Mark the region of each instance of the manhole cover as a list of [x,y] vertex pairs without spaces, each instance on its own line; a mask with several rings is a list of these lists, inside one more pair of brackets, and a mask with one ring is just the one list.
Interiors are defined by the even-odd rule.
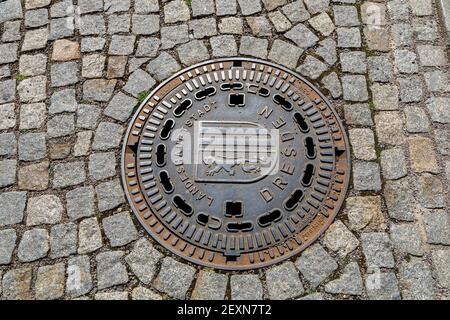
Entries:
[[123,180],[129,202],[139,220],[154,239],[174,253],[194,263],[222,269],[240,270],[257,268],[278,262],[298,253],[312,243],[330,225],[340,208],[346,194],[349,178],[349,148],[345,132],[337,114],[326,99],[313,86],[296,74],[284,68],[264,61],[237,58],[206,62],[181,71],[156,88],[136,113],[128,130],[123,150],[122,163]]

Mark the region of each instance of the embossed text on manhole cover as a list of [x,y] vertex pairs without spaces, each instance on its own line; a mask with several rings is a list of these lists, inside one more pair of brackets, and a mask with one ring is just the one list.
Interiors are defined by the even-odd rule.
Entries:
[[174,253],[194,263],[221,269],[238,270],[258,268],[284,260],[300,252],[321,235],[332,222],[341,206],[347,191],[350,166],[349,147],[344,129],[335,110],[319,91],[295,73],[274,64],[258,60],[234,58],[206,62],[181,71],[157,87],[140,107],[130,124],[125,140],[122,158],[122,174],[128,200],[140,222],[154,239]]

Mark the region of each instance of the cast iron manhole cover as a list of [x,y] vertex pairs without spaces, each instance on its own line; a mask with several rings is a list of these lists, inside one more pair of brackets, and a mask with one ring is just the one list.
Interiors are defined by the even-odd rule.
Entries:
[[309,83],[298,75],[282,67],[264,61],[236,58],[209,61],[181,71],[157,87],[138,110],[129,127],[125,140],[122,158],[122,175],[128,199],[138,219],[154,239],[174,253],[194,263],[221,269],[235,270],[252,269],[275,263],[297,254],[313,242],[330,225],[340,208],[346,194],[349,178],[349,149],[346,135],[338,115],[323,95]]

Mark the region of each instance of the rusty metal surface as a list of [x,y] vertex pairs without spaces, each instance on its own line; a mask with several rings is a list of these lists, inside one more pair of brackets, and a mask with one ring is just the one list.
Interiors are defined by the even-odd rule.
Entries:
[[[122,178],[129,203],[141,223],[153,238],[172,252],[194,263],[219,269],[234,270],[254,269],[281,261],[301,252],[326,230],[338,212],[346,195],[350,173],[350,157],[347,137],[338,115],[323,95],[309,83],[297,74],[275,64],[253,59],[232,58],[205,62],[181,71],[157,87],[140,107],[132,120],[125,138],[122,157]],[[267,138],[265,145],[254,139],[256,131],[259,139]],[[218,144],[216,137],[227,134]]]

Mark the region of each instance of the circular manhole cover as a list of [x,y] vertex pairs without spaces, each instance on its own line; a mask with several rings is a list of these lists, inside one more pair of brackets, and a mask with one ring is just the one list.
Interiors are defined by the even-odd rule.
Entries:
[[342,205],[348,187],[350,164],[349,147],[344,129],[336,112],[320,92],[298,75],[282,67],[264,61],[234,58],[206,62],[181,71],[157,87],[137,111],[128,129],[122,154],[122,174],[128,200],[136,216],[152,237],[169,250],[191,262],[215,268],[233,270],[253,269],[278,262],[299,253],[321,235],[331,223]]

